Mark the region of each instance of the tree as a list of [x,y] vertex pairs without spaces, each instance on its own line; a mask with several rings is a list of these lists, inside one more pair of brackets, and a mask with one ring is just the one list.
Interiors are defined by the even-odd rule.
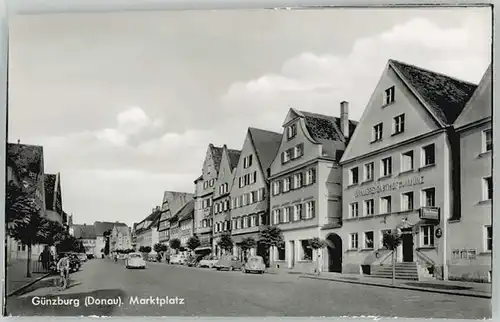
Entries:
[[239,245],[243,252],[245,261],[247,258],[247,254],[248,250],[252,249],[252,248],[256,247],[257,243],[254,238],[250,237],[247,237],[246,239],[245,237]]
[[157,258],[160,262],[163,255],[167,250],[168,249],[166,245],[160,243],[156,243],[153,248],[154,250],[157,254]]
[[392,252],[392,283],[395,284],[395,252],[397,248],[401,243],[401,236],[397,230],[392,230],[392,231],[384,233],[382,240],[382,243],[384,247]]
[[110,253],[110,245],[111,229],[109,229],[103,233],[103,237],[105,238],[105,243],[104,254],[107,255]]
[[47,219],[44,223],[43,227],[40,228],[46,232],[46,236],[44,239],[44,243],[48,245],[49,246],[55,246],[66,238],[67,235],[69,235],[67,231],[64,226],[60,223],[56,221],[48,220]]
[[140,252],[145,252],[145,249],[144,251],[145,247],[146,246],[140,246],[138,250]]
[[219,247],[220,247],[226,252],[231,252],[233,248],[234,243],[233,242],[231,235],[226,233],[226,234],[221,235],[220,239],[218,242]]
[[151,246],[146,246],[143,248],[143,252],[149,254],[152,250]]
[[320,254],[319,250],[327,246],[326,242],[317,237],[314,237],[308,241],[308,245],[316,252],[316,272],[319,276],[320,272]]
[[193,251],[201,245],[201,243],[197,236],[192,236],[188,239],[187,243],[187,247],[192,251]]
[[[278,227],[271,226],[267,226],[262,230],[260,231],[259,242],[260,243],[262,244],[266,251],[266,253],[268,253],[270,248],[273,247],[279,248],[284,246],[284,240],[282,232]],[[269,263],[265,264],[269,265]]]
[[177,238],[173,238],[175,239],[171,239],[169,243],[171,249],[173,249],[177,252],[181,247],[181,241]]

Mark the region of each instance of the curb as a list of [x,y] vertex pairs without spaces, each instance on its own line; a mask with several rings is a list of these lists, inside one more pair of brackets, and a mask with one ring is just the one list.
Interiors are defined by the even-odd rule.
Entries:
[[10,297],[22,291],[36,283],[45,278],[53,274],[51,273],[47,273],[43,275],[26,284],[15,290],[8,293],[6,297]]
[[467,294],[465,293],[459,293],[443,290],[425,288],[406,286],[383,284],[371,283],[341,279],[326,278],[314,276],[301,275],[299,278],[304,278],[330,281],[348,283],[353,284],[366,285],[380,287],[399,289],[411,290],[425,292],[445,294],[461,296],[480,298],[490,299],[493,297],[491,296],[474,293]]

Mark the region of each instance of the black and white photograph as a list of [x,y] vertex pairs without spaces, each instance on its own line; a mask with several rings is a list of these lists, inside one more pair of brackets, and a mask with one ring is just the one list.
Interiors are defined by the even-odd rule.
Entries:
[[493,234],[492,7],[397,7],[196,10],[162,10],[12,14],[8,18],[8,82],[5,196],[5,265],[4,316],[352,317],[492,319]]

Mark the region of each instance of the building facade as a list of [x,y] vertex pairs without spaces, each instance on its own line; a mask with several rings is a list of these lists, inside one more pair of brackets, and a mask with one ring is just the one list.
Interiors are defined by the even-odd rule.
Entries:
[[448,221],[448,247],[449,279],[491,282],[492,260],[492,204],[493,200],[492,159],[493,146],[492,125],[492,72],[490,66],[484,75],[478,87],[454,125],[460,139],[460,216],[453,220]]
[[230,192],[233,186],[234,170],[236,168],[240,155],[241,151],[235,150],[228,150],[226,145],[224,145],[220,164],[220,168],[213,195],[213,206],[214,216],[212,250],[217,256],[222,256],[223,251],[218,244],[222,234],[231,234],[230,202]]
[[401,235],[403,241],[397,249],[397,261],[413,265],[419,276],[433,275],[437,278],[447,278],[447,243],[449,236],[446,223],[459,215],[459,209],[455,203],[459,200],[458,171],[455,162],[459,159],[457,139],[452,127],[454,121],[476,88],[476,85],[390,59],[342,158],[342,225],[333,231],[338,237],[343,256],[337,259],[341,262],[342,272],[371,274],[371,269],[390,264],[390,252],[384,248],[382,241],[384,233],[396,229]]
[[[280,137],[280,147],[270,167],[271,211],[271,224],[279,227],[283,233],[285,244],[280,248],[273,248],[271,256],[272,260],[278,267],[300,271],[309,271],[320,268],[315,267],[322,264],[322,260],[317,258],[309,244],[311,238],[330,238],[330,229],[341,226],[341,169],[338,162],[344,151],[349,137],[356,127],[356,122],[348,120],[348,102],[341,102],[341,118],[290,109],[283,125],[283,133]],[[326,269],[336,271],[334,264]],[[339,254],[334,252],[335,257]]]
[[260,231],[261,227],[269,224],[269,206],[268,175],[267,171],[278,150],[281,139],[281,134],[265,130],[253,128],[249,128],[244,141],[238,163],[234,171],[233,185],[230,192],[231,203],[230,206],[231,228],[231,233],[234,245],[233,254],[241,258],[243,255],[241,244],[246,238],[252,238],[256,243],[256,247],[249,250],[249,255],[258,255],[267,258],[269,255],[264,252],[264,248],[259,245]]
[[60,172],[56,174],[44,174],[45,206],[45,213],[47,218],[51,220],[56,221],[64,225],[68,225],[68,217],[64,211],[63,212],[62,201],[61,179]]
[[195,180],[195,203],[194,222],[196,234],[200,241],[201,245],[196,251],[199,252],[211,252],[212,248],[213,230],[213,196],[215,185],[218,175],[223,147],[216,147],[212,144],[209,144],[202,169],[202,174],[199,178]]
[[[120,222],[105,222],[97,221],[93,223],[96,237],[94,257],[99,258],[104,258],[105,256],[104,252],[106,244],[106,238],[105,234],[113,232],[113,226],[128,226],[124,223]],[[110,245],[109,244],[111,250],[111,243]]]
[[95,229],[94,225],[88,225],[85,224],[81,225],[72,225],[73,236],[81,241],[85,249],[85,253],[88,255],[95,255],[96,251],[97,237],[95,233]]
[[175,213],[171,220],[171,239],[177,238],[180,242],[181,250],[186,252],[188,249],[188,241],[194,234],[194,206],[195,202],[194,199],[191,199],[182,207]]
[[171,220],[174,214],[175,214],[187,203],[193,200],[194,194],[185,192],[165,191],[162,203],[161,210],[161,215],[159,220],[158,229],[158,236],[159,242],[165,245],[169,246],[170,234],[170,230]]
[[110,251],[113,252],[119,250],[125,250],[132,249],[132,241],[130,228],[127,226],[118,225],[114,225],[111,232],[110,241]]
[[158,231],[159,223],[161,215],[161,208],[162,207],[158,206],[153,208],[150,215],[136,225],[135,230],[135,249],[138,250],[142,247],[151,247],[151,252],[154,253],[154,245],[159,242],[159,235]]

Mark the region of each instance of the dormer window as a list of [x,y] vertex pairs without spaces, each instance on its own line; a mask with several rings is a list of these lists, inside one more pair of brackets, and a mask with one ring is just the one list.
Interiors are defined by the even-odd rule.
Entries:
[[287,133],[287,140],[290,140],[296,136],[297,130],[297,125],[295,124],[291,124],[293,125],[288,126],[286,131]]
[[384,91],[384,105],[387,105],[393,103],[395,100],[395,86],[392,86]]

